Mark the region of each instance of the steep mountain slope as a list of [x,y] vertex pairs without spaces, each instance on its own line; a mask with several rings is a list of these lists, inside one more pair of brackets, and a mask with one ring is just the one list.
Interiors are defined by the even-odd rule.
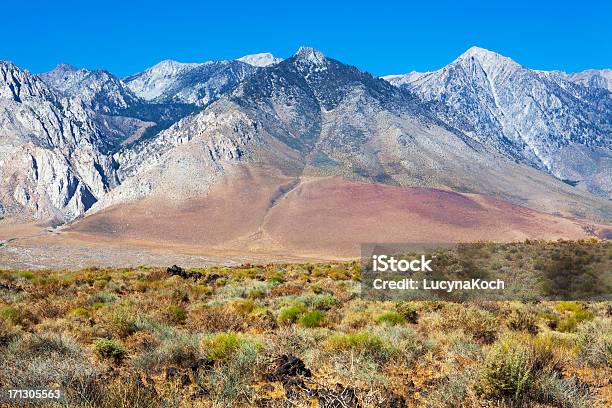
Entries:
[[445,121],[474,139],[493,147],[513,159],[547,171],[559,178],[578,183],[595,193],[609,197],[612,191],[612,94],[601,88],[588,88],[570,81],[567,76],[557,72],[533,71],[523,67],[510,59],[484,49],[473,47],[452,63],[438,71],[426,73],[411,73],[405,76],[386,77],[390,82],[415,94]]
[[113,159],[101,153],[105,146],[103,133],[94,119],[94,114],[84,106],[80,100],[59,96],[37,77],[19,69],[12,63],[0,62],[0,188],[2,212],[18,216],[30,214],[42,219],[69,220],[83,213],[101,196],[116,184]]
[[219,98],[223,94],[236,88],[240,82],[257,71],[257,67],[243,62],[233,60],[225,61],[210,61],[202,63],[182,63],[169,60],[165,60],[142,72],[126,78],[124,80],[128,87],[137,95],[145,100],[159,102],[175,102],[193,104],[200,106],[204,106]]

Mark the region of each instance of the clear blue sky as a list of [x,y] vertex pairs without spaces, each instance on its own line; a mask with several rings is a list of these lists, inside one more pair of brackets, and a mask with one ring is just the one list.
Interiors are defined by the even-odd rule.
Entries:
[[502,53],[531,68],[573,71],[591,68],[612,68],[612,1],[606,1],[475,1],[395,1],[349,2],[327,1],[275,2],[228,0],[205,2],[175,0],[123,1],[35,1],[2,3],[0,57],[36,73],[48,70],[62,62],[89,68],[104,68],[120,76],[137,72],[163,59],[174,59],[185,62],[235,58],[250,53],[269,51],[281,57],[290,56],[301,45],[310,45],[330,56],[378,75],[438,69],[474,44]]

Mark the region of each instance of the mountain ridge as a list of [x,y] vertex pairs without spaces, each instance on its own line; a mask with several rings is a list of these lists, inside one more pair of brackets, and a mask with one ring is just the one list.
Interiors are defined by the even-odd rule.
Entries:
[[[264,52],[234,60],[187,63],[165,60],[138,74],[121,79],[103,70],[84,70],[61,64],[49,73],[34,76],[10,64],[0,78],[0,103],[10,115],[29,105],[29,91],[34,95],[36,111],[45,112],[39,106],[48,106],[49,116],[69,125],[56,126],[55,139],[46,137],[47,128],[33,119],[17,132],[6,123],[21,123],[12,115],[0,127],[4,139],[0,146],[6,157],[17,152],[23,159],[12,162],[0,160],[3,178],[0,188],[0,201],[4,214],[28,213],[39,219],[54,219],[65,222],[151,197],[180,201],[204,195],[233,173],[234,166],[265,166],[295,181],[302,177],[341,177],[352,180],[406,187],[435,188],[488,195],[551,213],[608,220],[612,217],[611,203],[586,191],[610,197],[610,103],[603,97],[609,93],[595,72],[573,80],[558,72],[532,71],[499,54],[474,46],[441,70],[382,79],[328,57],[316,49],[301,46],[293,56],[282,60]],[[523,116],[534,123],[537,132],[510,132],[519,125],[506,118],[520,115],[515,98],[541,108],[546,115]],[[56,179],[37,179],[38,165],[26,164],[36,155],[35,163],[46,163]],[[74,140],[63,147],[62,140],[77,130],[84,141]],[[541,98],[535,105],[533,94]]]
[[546,171],[560,179],[575,181],[596,194],[610,197],[612,185],[607,181],[612,175],[609,170],[609,164],[600,166],[596,163],[601,160],[609,162],[612,158],[609,153],[611,144],[610,135],[612,127],[612,94],[601,87],[592,88],[573,82],[568,74],[551,71],[536,71],[530,70],[504,56],[478,47],[473,47],[446,66],[437,71],[386,77],[390,82],[417,95],[423,103],[428,104],[445,122],[475,138],[495,146],[510,157]]

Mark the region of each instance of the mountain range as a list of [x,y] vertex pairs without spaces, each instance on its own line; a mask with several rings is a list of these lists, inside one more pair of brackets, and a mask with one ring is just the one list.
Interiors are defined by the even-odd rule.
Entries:
[[173,241],[234,250],[272,248],[319,253],[332,246],[349,253],[356,243],[374,239],[459,240],[601,235],[612,218],[612,75],[610,70],[590,70],[579,73],[532,70],[494,52],[474,46],[439,71],[377,77],[326,56],[313,48],[303,47],[286,60],[264,52],[235,60],[183,63],[168,60],[127,78],[118,78],[106,71],[81,69],[63,64],[48,73],[35,76],[9,62],[0,62],[0,216],[11,220],[47,222],[80,234],[143,240]]

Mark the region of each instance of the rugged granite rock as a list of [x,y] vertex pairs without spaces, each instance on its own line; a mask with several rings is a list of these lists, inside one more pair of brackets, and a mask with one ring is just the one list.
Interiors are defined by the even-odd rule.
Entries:
[[85,212],[100,197],[117,184],[113,158],[102,153],[105,147],[104,134],[94,119],[95,114],[84,106],[82,101],[57,95],[39,78],[19,69],[12,63],[0,62],[0,127],[1,131],[0,156],[0,189],[3,212],[27,216],[28,214],[40,219],[69,220]]
[[437,71],[386,77],[391,83],[416,95],[445,122],[481,143],[494,148],[514,160],[548,172],[558,178],[583,187],[594,193],[610,198],[612,190],[612,95],[602,82],[604,77],[594,72],[569,75],[560,72],[536,71],[528,69],[508,58],[482,48],[472,47],[449,65]]

